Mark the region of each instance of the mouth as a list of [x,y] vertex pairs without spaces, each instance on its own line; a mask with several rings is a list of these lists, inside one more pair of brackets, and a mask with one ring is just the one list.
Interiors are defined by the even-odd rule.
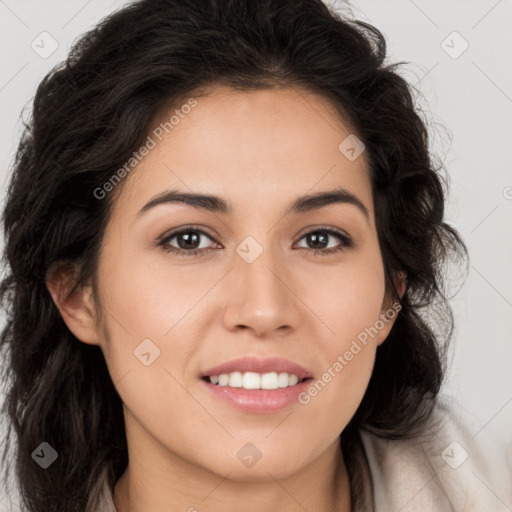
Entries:
[[260,376],[256,374],[260,379],[259,384],[255,377],[247,374],[252,372],[246,372],[240,376],[233,377],[233,373],[208,376],[202,376],[199,380],[204,387],[206,393],[211,397],[243,413],[258,414],[269,414],[278,412],[301,404],[301,395],[307,392],[313,377],[305,377],[301,379],[291,377],[286,374],[288,381],[284,387],[285,376],[281,376],[283,386],[279,388],[279,373],[276,387],[276,377],[272,376],[262,380]]
[[274,357],[263,359],[252,356],[247,356],[234,359],[210,368],[199,375],[200,380],[209,396],[246,413],[273,413],[295,405],[300,402],[301,395],[307,391],[313,378],[313,373],[307,368],[293,361],[279,357]]

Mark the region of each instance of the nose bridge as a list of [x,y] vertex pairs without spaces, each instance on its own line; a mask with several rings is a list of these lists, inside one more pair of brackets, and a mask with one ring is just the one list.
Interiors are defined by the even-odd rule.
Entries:
[[285,276],[278,275],[283,273],[282,256],[275,246],[272,234],[267,233],[263,241],[261,236],[259,236],[259,241],[253,236],[246,237],[238,246],[236,250],[238,256],[238,260],[235,265],[235,271],[244,293],[251,295],[247,298],[261,300],[265,301],[280,300],[288,292],[282,281],[285,280]]
[[285,284],[289,279],[283,263],[283,256],[273,240],[272,234],[267,233],[261,242],[252,236],[246,237],[237,247],[232,279],[235,280],[234,292],[230,297],[226,320],[233,328],[237,325],[243,325],[251,328],[260,335],[285,326],[294,326],[298,318],[293,299],[293,295]]

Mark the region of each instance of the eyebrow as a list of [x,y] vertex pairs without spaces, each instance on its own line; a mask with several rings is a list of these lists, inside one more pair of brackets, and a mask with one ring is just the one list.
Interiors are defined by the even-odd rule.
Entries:
[[[154,197],[138,211],[138,216],[151,209],[161,204],[170,203],[184,203],[193,207],[204,210],[209,212],[230,215],[233,213],[233,208],[227,201],[217,196],[198,193],[191,193],[175,190],[171,190],[161,193]],[[303,213],[313,211],[334,204],[350,204],[355,206],[363,213],[368,223],[369,219],[369,212],[367,208],[357,196],[347,190],[339,187],[338,189],[302,196],[293,201],[285,213],[285,215]]]

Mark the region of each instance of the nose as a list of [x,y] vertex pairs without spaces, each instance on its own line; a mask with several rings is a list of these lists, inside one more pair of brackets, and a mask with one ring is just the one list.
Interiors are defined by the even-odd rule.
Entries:
[[293,279],[289,270],[281,263],[276,251],[265,249],[254,261],[248,262],[237,254],[235,258],[234,267],[229,276],[229,298],[224,314],[225,327],[229,330],[251,330],[255,336],[262,338],[281,336],[297,328],[301,319],[300,300],[294,293]]

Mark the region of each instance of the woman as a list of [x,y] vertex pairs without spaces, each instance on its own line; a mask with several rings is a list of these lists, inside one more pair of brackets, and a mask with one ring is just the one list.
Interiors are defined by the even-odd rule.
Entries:
[[[16,471],[24,504],[31,511],[64,511],[232,510],[263,511],[461,510],[464,504],[494,511],[511,499],[498,477],[505,461],[472,445],[468,427],[439,395],[453,322],[441,274],[446,257],[466,262],[467,251],[457,231],[445,222],[443,180],[429,153],[427,129],[415,109],[409,86],[385,60],[386,48],[381,32],[367,24],[343,19],[318,0],[184,0],[141,0],[114,13],[78,41],[65,64],[54,70],[39,84],[31,121],[20,143],[4,213],[7,273],[0,290],[10,317],[1,340],[7,350],[7,411],[17,434]],[[475,473],[494,490],[483,498],[468,478]],[[437,324],[428,323],[424,312],[439,314]]]

